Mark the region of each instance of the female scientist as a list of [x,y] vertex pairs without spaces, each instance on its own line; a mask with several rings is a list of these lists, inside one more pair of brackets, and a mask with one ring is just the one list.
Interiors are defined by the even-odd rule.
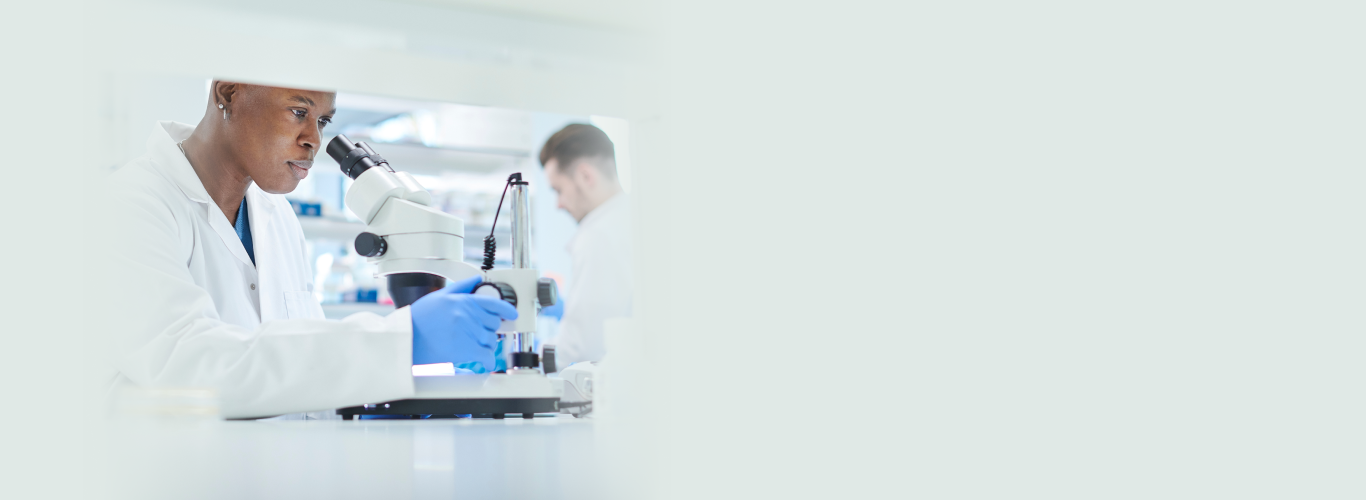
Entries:
[[468,294],[480,278],[448,286],[386,316],[359,313],[340,321],[326,320],[313,294],[315,286],[300,224],[283,194],[293,191],[308,174],[323,144],[321,134],[334,113],[335,93],[213,81],[207,112],[197,126],[160,121],[148,141],[146,153],[112,173],[113,212],[118,230],[112,250],[132,304],[122,308],[113,351],[116,384],[155,387],[204,387],[216,389],[222,414],[229,418],[259,417],[320,410],[406,398],[413,394],[412,364],[449,362],[478,372],[493,368],[499,321],[516,318],[516,309],[501,300]]

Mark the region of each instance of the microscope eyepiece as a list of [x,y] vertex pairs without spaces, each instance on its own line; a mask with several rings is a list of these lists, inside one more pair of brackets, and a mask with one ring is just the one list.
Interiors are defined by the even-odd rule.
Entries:
[[330,157],[339,162],[346,156],[349,151],[356,148],[355,144],[348,138],[345,135],[339,134],[328,144],[326,151]]
[[364,142],[353,142],[344,135],[339,134],[329,143],[326,149],[328,155],[338,162],[342,172],[353,180],[370,168],[383,165],[387,168],[387,162]]

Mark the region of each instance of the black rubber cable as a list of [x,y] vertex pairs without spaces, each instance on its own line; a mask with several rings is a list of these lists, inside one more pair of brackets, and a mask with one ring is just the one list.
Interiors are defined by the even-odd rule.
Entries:
[[508,188],[516,181],[520,182],[522,180],[520,172],[509,175],[495,213],[495,218],[491,226],[490,235],[484,238],[484,257],[481,269],[485,271],[491,270],[495,259],[496,247],[496,240],[495,235],[497,221],[501,211],[501,206],[506,196]]

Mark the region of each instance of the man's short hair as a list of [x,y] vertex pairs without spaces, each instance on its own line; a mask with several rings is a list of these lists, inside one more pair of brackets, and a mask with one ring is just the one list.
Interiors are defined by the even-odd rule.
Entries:
[[598,170],[610,179],[615,179],[617,175],[615,161],[614,145],[608,137],[601,129],[589,124],[570,124],[548,138],[541,150],[539,159],[543,167],[552,159],[556,160],[561,170],[566,171],[576,162],[581,159],[589,159]]

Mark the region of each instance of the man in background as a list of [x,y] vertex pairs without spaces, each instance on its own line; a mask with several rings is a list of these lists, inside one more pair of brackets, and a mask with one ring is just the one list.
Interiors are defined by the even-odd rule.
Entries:
[[564,313],[556,343],[557,365],[563,366],[582,361],[600,361],[605,354],[603,327],[605,320],[631,316],[632,262],[629,201],[618,180],[613,143],[601,129],[588,124],[571,124],[552,135],[543,146],[540,157],[549,182],[558,195],[558,207],[567,211],[580,225],[568,247],[572,260],[572,282],[566,296]]

